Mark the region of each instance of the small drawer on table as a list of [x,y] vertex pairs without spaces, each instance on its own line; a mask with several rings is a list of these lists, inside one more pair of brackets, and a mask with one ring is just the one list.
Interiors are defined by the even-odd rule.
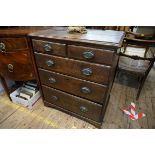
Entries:
[[17,81],[26,80],[24,81],[34,79],[33,67],[32,65],[27,51],[25,51],[23,52],[10,53],[2,54],[0,52],[0,74],[4,77]]
[[56,72],[62,73],[68,75],[69,75],[86,80],[96,82],[102,84],[106,84],[109,82],[109,78],[111,67],[109,66],[102,65],[98,64],[90,63],[82,61],[65,58],[60,57],[56,56],[52,56],[43,54],[40,54],[36,53],[35,56],[38,67]]
[[17,38],[12,37],[10,38],[0,38],[0,52],[15,52],[27,49],[29,48],[28,45],[26,37],[15,37]]
[[34,67],[30,64],[25,65],[20,63],[11,63],[7,64],[0,64],[0,74],[4,77],[9,78],[7,79],[11,79],[15,81],[26,81],[30,80],[35,79],[34,73],[32,72],[33,68]]
[[89,47],[77,46],[73,45],[69,45],[68,48],[68,56],[71,58],[79,59],[80,60],[84,60],[92,62],[99,63],[103,64],[110,65],[112,64],[114,51],[107,50],[103,49],[93,48]]
[[57,55],[62,56],[66,56],[66,44],[64,44],[52,42],[40,40],[37,40],[33,39],[32,42],[35,53],[36,52],[44,53],[49,54]]
[[63,74],[55,73],[50,71],[42,70],[44,69],[39,69],[39,72],[41,83],[45,85],[50,86],[54,88],[59,89],[66,92],[71,93],[71,94],[86,98],[87,99],[103,104],[104,100],[104,98],[107,88],[107,86],[90,82],[83,80],[78,79],[73,77],[64,75]]
[[86,117],[93,120],[98,121],[100,121],[100,116],[102,108],[102,106],[93,102],[91,102],[87,100],[77,97],[74,96],[63,92],[55,89],[43,86],[42,87],[45,101],[49,102],[50,103],[54,104],[60,107],[75,113],[80,115],[81,116]]

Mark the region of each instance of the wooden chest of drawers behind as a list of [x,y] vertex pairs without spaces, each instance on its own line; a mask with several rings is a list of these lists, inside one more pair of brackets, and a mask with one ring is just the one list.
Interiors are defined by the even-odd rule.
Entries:
[[88,30],[88,34],[70,34],[64,30],[60,31],[52,30],[48,30],[46,31],[42,31],[35,33],[30,34],[32,41],[37,70],[41,85],[44,103],[47,106],[53,107],[68,113],[91,123],[98,127],[102,125],[104,113],[108,102],[109,96],[113,81],[118,60],[118,56],[117,53],[120,48],[124,34],[123,32],[111,31],[92,30]]

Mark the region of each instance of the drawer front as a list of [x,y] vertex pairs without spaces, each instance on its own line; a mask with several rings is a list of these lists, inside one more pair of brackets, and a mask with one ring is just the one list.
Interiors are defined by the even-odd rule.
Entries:
[[32,66],[30,59],[28,55],[28,52],[18,52],[16,53],[12,53],[0,54],[0,73],[3,77],[7,77],[8,78],[16,81],[29,80],[34,79],[33,67]]
[[39,40],[35,40],[33,39],[32,41],[34,50],[35,52],[39,52],[48,54],[52,54],[62,56],[66,56],[66,45],[64,44],[57,43],[45,41]]
[[92,81],[103,84],[107,84],[109,79],[109,75],[111,67],[102,65],[89,63],[87,62],[81,61],[65,58],[58,57],[56,56],[52,56],[41,54],[35,54],[36,60],[38,67],[62,73],[69,75],[71,75],[75,77],[80,78],[87,80]]
[[17,52],[19,50],[23,50],[28,49],[28,45],[26,37],[20,37],[18,38],[0,38],[0,52]]
[[75,95],[98,102],[102,103],[103,105],[103,102],[107,87],[103,85],[97,84],[90,82],[89,82],[75,78],[68,76],[57,73],[51,72],[52,71],[47,71],[40,69],[39,68],[39,73],[41,81],[42,84],[56,88],[72,94]]
[[70,58],[74,58],[82,60],[86,60],[87,61],[99,63],[103,64],[110,65],[112,64],[114,51],[105,50],[101,49],[93,48],[78,46],[70,45],[68,47],[68,55]]
[[67,110],[71,111],[80,115],[84,117],[86,117],[96,121],[100,121],[100,116],[102,108],[102,106],[84,99],[70,95],[61,91],[56,90],[52,88],[49,88],[44,86],[42,87],[45,100],[46,101],[50,103],[54,104]]

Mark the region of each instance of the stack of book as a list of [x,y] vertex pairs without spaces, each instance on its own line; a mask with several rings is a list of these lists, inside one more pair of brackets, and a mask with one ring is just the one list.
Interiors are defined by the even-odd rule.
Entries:
[[41,95],[39,89],[39,88],[36,81],[28,81],[30,82],[26,82],[20,87],[10,94],[10,95],[12,102],[18,104],[23,105],[23,106],[28,108],[31,109],[33,108],[33,106],[40,97]]
[[39,90],[36,82],[32,81],[31,81],[24,83],[22,87],[20,87],[19,92],[16,96],[16,97],[21,98],[25,100],[30,100],[38,91]]

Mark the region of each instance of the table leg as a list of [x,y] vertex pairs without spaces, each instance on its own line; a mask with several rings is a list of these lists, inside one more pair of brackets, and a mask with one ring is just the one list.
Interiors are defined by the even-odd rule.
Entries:
[[0,80],[3,87],[6,93],[10,100],[11,100],[10,96],[10,92],[5,79],[0,75]]

